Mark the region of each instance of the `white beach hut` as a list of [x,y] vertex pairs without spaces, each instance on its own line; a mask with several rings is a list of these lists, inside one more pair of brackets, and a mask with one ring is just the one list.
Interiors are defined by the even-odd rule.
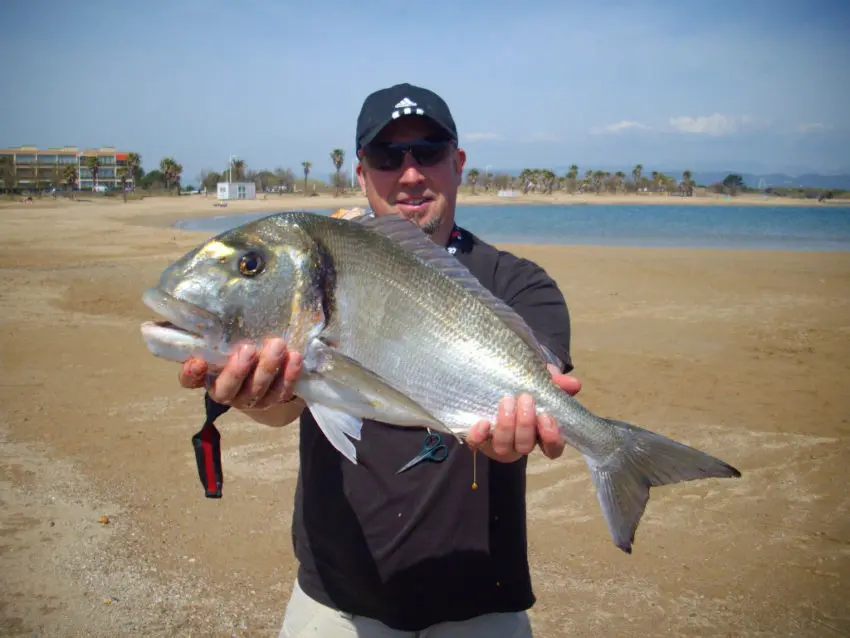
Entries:
[[220,200],[256,199],[256,187],[254,182],[217,182],[217,198]]

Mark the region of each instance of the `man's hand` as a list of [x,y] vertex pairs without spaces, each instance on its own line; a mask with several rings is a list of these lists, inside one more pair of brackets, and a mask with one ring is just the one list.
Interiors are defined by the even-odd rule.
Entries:
[[[476,448],[492,459],[503,462],[513,462],[530,453],[538,442],[544,454],[551,459],[558,458],[563,453],[565,442],[554,419],[549,415],[536,415],[534,398],[527,394],[523,394],[516,398],[506,397],[500,403],[495,426],[486,421],[480,421],[470,431],[466,440],[471,447]],[[577,394],[581,388],[580,380],[559,372],[555,366],[549,365],[553,381],[571,396]]]
[[[258,353],[252,345],[242,345],[237,348],[208,390],[210,397],[217,402],[242,410],[263,410],[284,403],[292,398],[292,388],[301,368],[301,355],[296,352],[288,352],[285,343],[280,338],[269,338],[264,342],[262,350]],[[184,363],[179,375],[179,383],[186,388],[199,388],[204,386],[208,369],[206,362],[199,359],[190,359]]]

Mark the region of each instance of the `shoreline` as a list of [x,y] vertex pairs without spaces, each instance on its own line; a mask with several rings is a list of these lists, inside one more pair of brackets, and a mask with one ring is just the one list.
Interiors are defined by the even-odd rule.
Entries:
[[[17,204],[0,207],[0,220],[10,220],[21,215],[29,219],[77,220],[88,222],[102,221],[114,228],[119,228],[168,232],[172,243],[189,246],[213,235],[213,231],[189,229],[175,226],[178,222],[206,218],[233,217],[268,214],[283,210],[328,210],[366,205],[365,197],[272,197],[267,199],[231,201],[225,209],[214,206],[216,199],[197,196],[166,197],[162,196],[124,202],[115,198],[97,198],[85,201],[45,198],[32,204]],[[525,248],[581,249],[655,251],[690,251],[738,253],[752,251],[762,254],[776,253],[843,254],[848,251],[838,248],[762,246],[750,244],[732,245],[640,245],[636,243],[550,242],[519,241],[503,237],[499,238],[481,237],[495,245]],[[583,206],[582,201],[532,198],[506,203],[494,195],[488,198],[459,196],[458,206],[492,205],[515,205],[520,204],[566,206],[571,201],[573,206]],[[598,202],[591,196],[596,203],[652,206],[680,198],[602,196]],[[731,202],[756,208],[766,206],[762,200],[743,197]],[[729,202],[710,199],[690,198],[695,205],[726,206]],[[819,205],[835,207],[839,202]]]
[[[148,211],[143,214],[146,221],[152,213],[166,222],[201,217],[230,216],[280,210],[332,209],[368,206],[366,198],[360,194],[336,196],[323,194],[315,197],[306,197],[295,195],[271,195],[264,198],[228,201],[225,207],[216,207],[217,200],[214,196],[188,195],[177,196],[155,195],[124,202],[118,197],[106,197],[77,194],[83,198],[72,200],[62,197],[54,199],[48,197],[38,198],[28,204],[12,201],[0,201],[0,212],[21,209],[108,207],[114,211],[114,205],[129,209],[135,208],[142,203]],[[558,193],[553,195],[518,195],[514,197],[501,197],[497,195],[460,193],[457,200],[458,206],[521,206],[525,205],[548,206],[697,206],[812,207],[835,208],[850,207],[850,199],[819,202],[812,200],[772,197],[747,194],[730,197],[715,195],[688,197],[646,194],[597,195],[593,194],[571,195]],[[122,219],[128,211],[122,211],[117,212]]]
[[[155,202],[150,199],[142,200],[148,204],[149,212],[144,214],[127,207],[117,205],[110,208],[118,213],[118,217],[111,217],[132,225],[143,227],[164,229],[200,239],[217,234],[218,230],[206,230],[177,226],[180,222],[189,223],[199,219],[210,220],[229,218],[237,225],[241,217],[259,216],[285,210],[329,210],[367,205],[365,198],[272,198],[264,200],[239,201],[229,202],[226,208],[213,207],[214,202],[195,196],[194,201],[181,201],[181,211],[177,213],[171,205],[174,198],[161,198]],[[760,244],[743,240],[737,245],[733,243],[721,244],[702,243],[688,239],[671,245],[632,242],[627,238],[621,242],[599,243],[592,239],[581,241],[544,241],[517,240],[495,232],[492,237],[481,237],[495,245],[568,247],[572,249],[579,247],[591,247],[621,249],[628,248],[652,250],[706,250],[738,252],[752,250],[761,252],[844,253],[850,249],[836,242],[822,248],[815,242],[801,247],[785,246],[778,242]],[[563,206],[578,207],[585,205],[581,202],[565,203],[550,199],[541,204],[545,206]],[[473,201],[460,197],[457,205],[473,207],[479,205],[490,205],[487,200]],[[653,207],[660,204],[654,201],[649,201],[641,196],[636,198],[634,203],[624,205]],[[539,205],[537,201],[497,202],[492,206]],[[692,205],[727,206],[727,202],[694,202]],[[763,202],[750,200],[746,206],[765,208]],[[610,202],[599,202],[587,206],[602,205],[623,205]],[[850,200],[846,205],[850,211]]]

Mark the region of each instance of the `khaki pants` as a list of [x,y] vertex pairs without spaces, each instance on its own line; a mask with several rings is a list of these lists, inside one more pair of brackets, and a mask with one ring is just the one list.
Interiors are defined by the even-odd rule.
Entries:
[[532,638],[530,621],[526,612],[489,614],[461,622],[451,622],[441,623],[417,632],[395,630],[374,619],[342,613],[327,607],[310,598],[301,588],[296,580],[288,605],[279,638],[388,638]]

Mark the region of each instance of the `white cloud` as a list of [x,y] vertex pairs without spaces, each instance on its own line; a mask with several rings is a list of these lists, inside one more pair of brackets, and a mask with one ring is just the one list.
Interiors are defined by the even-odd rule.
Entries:
[[818,133],[827,131],[831,129],[831,126],[820,122],[813,122],[811,123],[806,123],[800,124],[797,128],[798,132],[803,133]]
[[472,132],[463,134],[462,137],[467,141],[497,141],[502,139],[502,136],[496,133],[488,132]]
[[685,116],[671,117],[668,121],[669,126],[678,132],[716,136],[734,134],[747,127],[757,124],[756,119],[748,115],[740,116],[729,116],[716,113],[708,116]]
[[536,132],[527,137],[525,141],[534,142],[555,142],[560,141],[561,137],[559,134],[553,132],[545,131]]
[[594,127],[590,130],[592,134],[616,134],[628,130],[640,129],[649,131],[650,127],[639,122],[633,121],[623,120],[618,122],[604,126],[598,127]]

